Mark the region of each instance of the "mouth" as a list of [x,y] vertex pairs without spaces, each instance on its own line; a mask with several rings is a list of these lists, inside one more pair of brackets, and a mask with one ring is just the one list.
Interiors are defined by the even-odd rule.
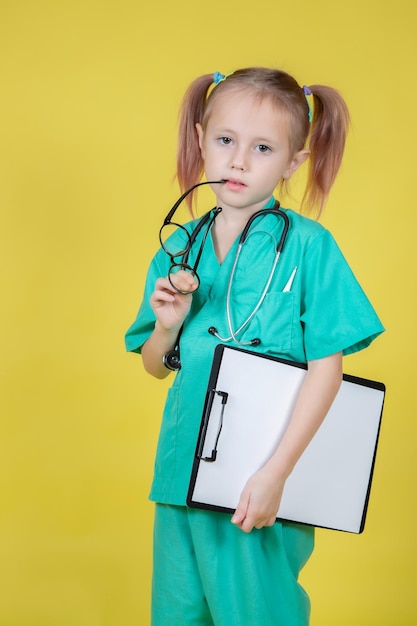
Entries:
[[229,188],[233,190],[237,190],[245,188],[246,186],[243,182],[237,179],[225,179],[225,183],[228,187]]

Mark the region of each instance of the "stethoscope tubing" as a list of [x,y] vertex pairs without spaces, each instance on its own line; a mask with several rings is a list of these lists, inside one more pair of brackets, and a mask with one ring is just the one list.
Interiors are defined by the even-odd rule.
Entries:
[[244,243],[247,237],[250,228],[254,220],[267,214],[274,214],[281,217],[284,222],[284,227],[281,236],[277,245],[276,252],[282,252],[287,236],[289,228],[289,219],[286,213],[279,208],[280,204],[276,202],[275,206],[271,208],[262,209],[253,214],[249,219],[246,225],[241,234],[239,241],[240,245]]
[[[273,278],[282,251],[286,240],[289,227],[289,219],[285,212],[276,207],[269,209],[262,209],[251,216],[246,225],[240,237],[238,246],[229,280],[226,298],[226,316],[230,337],[221,337],[214,327],[210,327],[209,332],[221,341],[227,343],[233,341],[239,345],[260,345],[260,339],[256,338],[246,342],[241,342],[237,337],[246,327],[254,317],[261,306],[266,296]],[[283,231],[276,247],[276,251],[273,264],[264,288],[260,297],[255,307],[245,321],[240,325],[238,329],[233,330],[233,324],[230,304],[231,302],[231,294],[234,276],[238,261],[243,245],[246,240],[251,226],[254,220],[269,213],[279,215],[284,221],[284,226]]]
[[[233,330],[231,315],[230,300],[231,302],[231,292],[234,274],[237,264],[238,254],[240,254],[240,250],[238,249],[235,262],[233,266],[227,292],[226,303],[226,313],[230,337],[228,338],[224,338],[221,340],[227,342],[232,340],[237,343],[240,343],[237,337],[250,322],[254,317],[261,306],[266,296],[273,278],[279,259],[281,252],[277,251],[275,255],[273,265],[262,293],[255,307],[251,313],[237,330]],[[253,345],[253,343],[248,341],[249,345]],[[242,244],[238,246],[241,248]]]
[[[212,326],[207,331],[225,344],[232,340],[238,345],[248,345],[255,346],[261,343],[260,339],[255,338],[247,342],[242,342],[238,340],[237,335],[239,335],[255,316],[262,304],[267,294],[277,267],[278,262],[286,241],[290,223],[287,214],[279,208],[278,201],[273,208],[267,209],[262,209],[251,216],[241,234],[238,245],[228,285],[226,297],[226,317],[230,336],[224,338],[219,335],[216,328]],[[267,214],[273,214],[281,217],[284,222],[284,227],[276,247],[274,261],[263,291],[256,305],[250,314],[237,330],[233,330],[233,326],[230,303],[234,276],[238,261],[243,245],[247,238],[250,228],[254,220]],[[183,328],[182,326],[178,335],[175,348],[164,356],[164,363],[169,370],[178,371],[181,367],[179,348],[179,343]],[[191,245],[184,256],[183,263],[187,265],[189,253],[194,242],[203,225],[209,218],[205,216],[194,231],[190,240]],[[166,219],[171,219],[176,209],[192,188],[187,193],[183,195],[170,212]],[[216,207],[213,221],[222,208]],[[197,259],[197,264],[199,263],[202,252],[201,246]],[[207,231],[204,240],[204,242],[207,235]]]

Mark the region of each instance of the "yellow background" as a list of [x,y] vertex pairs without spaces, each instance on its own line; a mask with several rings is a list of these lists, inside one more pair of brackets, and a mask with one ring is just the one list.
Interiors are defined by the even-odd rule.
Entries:
[[[406,626],[417,623],[415,559],[416,553],[416,207],[416,5],[408,0],[336,2],[332,0],[286,2],[213,0],[203,6],[190,0],[142,2],[130,0],[16,0],[2,3],[0,11],[0,237],[1,262],[0,583],[0,626],[121,626],[147,623],[151,560],[152,505],[146,501],[166,384],[145,377],[138,357],[124,354],[123,335],[139,306],[146,267],[157,245],[157,228],[179,191],[173,181],[178,104],[188,83],[199,74],[219,70],[225,73],[247,65],[277,66],[292,72],[303,85],[319,82],[340,88],[349,105],[353,121],[344,164],[323,218],[337,239],[388,330],[369,350],[345,360],[345,371],[386,382],[387,397],[366,531],[361,537],[319,530],[315,554],[301,577],[313,600],[312,626]],[[293,186],[295,208],[301,192]]]

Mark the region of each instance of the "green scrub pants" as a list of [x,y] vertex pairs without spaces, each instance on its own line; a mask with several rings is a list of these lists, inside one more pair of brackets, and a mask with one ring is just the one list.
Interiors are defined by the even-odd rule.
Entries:
[[299,572],[312,553],[314,542],[314,528],[296,525],[276,523],[273,527],[266,527],[247,534],[232,524],[227,514],[176,506],[157,504],[155,512],[153,585],[152,594],[152,626],[307,626],[309,622],[310,603],[307,595],[297,581]]

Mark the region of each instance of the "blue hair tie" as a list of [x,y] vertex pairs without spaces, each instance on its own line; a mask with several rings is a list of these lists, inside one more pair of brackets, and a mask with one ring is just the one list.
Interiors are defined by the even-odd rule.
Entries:
[[230,74],[225,75],[217,71],[215,73],[214,71],[213,80],[214,84],[217,85],[233,74],[233,72],[229,73]]
[[305,95],[308,107],[308,116],[310,124],[312,122],[312,118],[313,116],[311,106],[307,96],[309,96],[313,95],[311,90],[308,86],[304,85],[302,88],[304,95]]

